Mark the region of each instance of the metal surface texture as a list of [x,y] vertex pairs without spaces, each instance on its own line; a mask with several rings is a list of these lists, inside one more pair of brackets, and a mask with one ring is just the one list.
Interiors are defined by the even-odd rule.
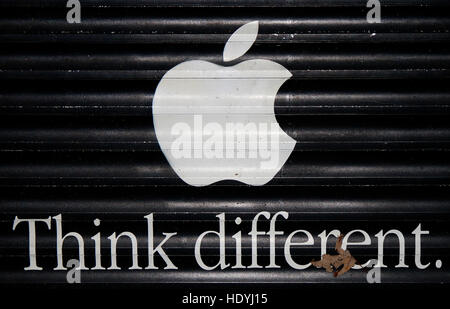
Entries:
[[[284,261],[283,248],[288,233],[300,229],[311,231],[315,245],[294,248],[291,255],[302,264],[320,258],[320,232],[338,229],[344,234],[355,229],[364,229],[370,236],[371,245],[349,248],[360,263],[377,257],[377,232],[398,229],[405,235],[405,260],[410,268],[398,268],[399,246],[396,237],[387,237],[384,246],[384,261],[389,267],[382,271],[382,282],[402,285],[450,283],[449,259],[450,249],[450,119],[450,2],[442,0],[400,0],[382,1],[382,23],[366,23],[367,1],[351,0],[223,0],[138,0],[82,1],[82,23],[73,25],[66,22],[66,1],[48,0],[37,1],[7,0],[0,2],[0,284],[66,285],[66,271],[53,271],[56,261],[54,218],[51,232],[43,224],[38,226],[36,245],[39,263],[44,271],[23,271],[28,264],[28,231],[25,223],[12,230],[14,218],[47,218],[62,214],[64,232],[75,231],[84,237],[86,262],[91,268],[95,264],[93,235],[100,231],[104,266],[110,265],[108,235],[130,230],[137,238],[140,266],[147,266],[147,226],[144,217],[153,212],[155,219],[155,244],[164,240],[163,232],[177,232],[179,237],[169,240],[164,247],[179,270],[163,270],[164,262],[157,257],[158,270],[127,270],[131,265],[130,242],[124,239],[117,243],[117,259],[123,270],[82,272],[82,282],[97,284],[265,284],[308,285],[367,284],[365,271],[353,270],[338,279],[320,269],[293,270]],[[293,153],[277,175],[266,186],[254,187],[230,180],[199,188],[186,185],[173,171],[160,149],[153,126],[152,103],[158,82],[167,71],[181,62],[196,59],[222,64],[222,51],[227,40],[238,27],[258,19],[260,32],[254,45],[247,54],[232,64],[255,58],[269,59],[286,67],[294,76],[281,87],[275,101],[275,114],[281,128],[297,142]],[[230,264],[235,262],[235,244],[232,235],[242,230],[242,264],[250,265],[252,242],[249,233],[254,216],[260,211],[289,212],[289,220],[277,220],[277,227],[286,233],[275,240],[276,259],[282,268],[200,270],[193,255],[196,238],[204,231],[218,229],[217,213],[226,213],[226,253]],[[423,236],[422,260],[431,266],[421,270],[414,266],[416,245],[413,232],[419,224],[431,234]],[[202,252],[210,264],[215,264],[219,255],[218,241],[211,239],[204,243]],[[261,236],[258,241],[259,264],[269,266],[269,237]],[[75,238],[68,238],[64,245],[64,260],[79,256]],[[335,239],[329,238],[327,244],[329,252],[334,247]],[[268,229],[268,220],[261,220],[261,230]],[[93,224],[95,218],[102,219],[99,228]],[[234,223],[237,216],[243,219],[241,226]],[[434,266],[439,259],[443,267]]]

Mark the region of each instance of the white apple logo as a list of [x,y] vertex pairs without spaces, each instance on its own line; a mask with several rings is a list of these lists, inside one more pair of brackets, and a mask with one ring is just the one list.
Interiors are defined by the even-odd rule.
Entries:
[[[166,73],[157,87],[153,101],[153,117],[155,133],[160,146],[171,167],[182,180],[191,186],[205,186],[223,180],[235,180],[250,185],[263,185],[270,181],[280,170],[292,152],[296,142],[281,129],[275,117],[274,110],[275,97],[281,85],[293,75],[280,64],[268,60],[256,59],[243,62],[230,67],[224,67],[209,62],[198,60],[184,62],[176,66]],[[258,32],[258,21],[241,26],[230,38],[225,46],[223,56],[224,62],[235,60],[246,53],[255,42]]]

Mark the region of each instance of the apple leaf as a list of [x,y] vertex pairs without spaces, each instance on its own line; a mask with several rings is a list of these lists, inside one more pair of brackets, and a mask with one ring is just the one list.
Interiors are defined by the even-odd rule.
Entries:
[[242,56],[251,48],[255,41],[257,37],[258,33],[258,28],[259,24],[257,20],[246,24],[242,26],[233,33],[227,42],[225,46],[223,54],[223,58],[224,62],[232,61]]

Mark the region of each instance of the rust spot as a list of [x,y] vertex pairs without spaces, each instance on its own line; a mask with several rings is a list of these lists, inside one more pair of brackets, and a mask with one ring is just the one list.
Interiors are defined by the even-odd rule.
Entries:
[[342,249],[342,240],[345,235],[340,235],[336,243],[335,249],[339,255],[334,255],[326,254],[322,255],[322,259],[318,261],[314,261],[310,262],[317,268],[324,268],[328,272],[333,272],[334,277],[340,276],[349,271],[357,262],[355,258],[351,255],[350,251]]

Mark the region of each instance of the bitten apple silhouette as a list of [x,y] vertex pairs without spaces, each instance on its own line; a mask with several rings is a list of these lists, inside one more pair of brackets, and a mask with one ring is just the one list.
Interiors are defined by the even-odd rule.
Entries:
[[[250,185],[263,185],[270,181],[280,170],[292,152],[296,142],[281,129],[274,114],[274,101],[279,88],[293,75],[281,65],[270,60],[254,59],[227,67],[200,60],[187,61],[176,66],[166,73],[158,84],[154,97],[152,109],[155,133],[161,149],[175,173],[186,183],[193,186],[205,186],[223,180],[234,180]],[[258,32],[258,21],[242,25],[230,38],[224,47],[223,58],[224,62],[233,61],[246,53],[255,42]]]

